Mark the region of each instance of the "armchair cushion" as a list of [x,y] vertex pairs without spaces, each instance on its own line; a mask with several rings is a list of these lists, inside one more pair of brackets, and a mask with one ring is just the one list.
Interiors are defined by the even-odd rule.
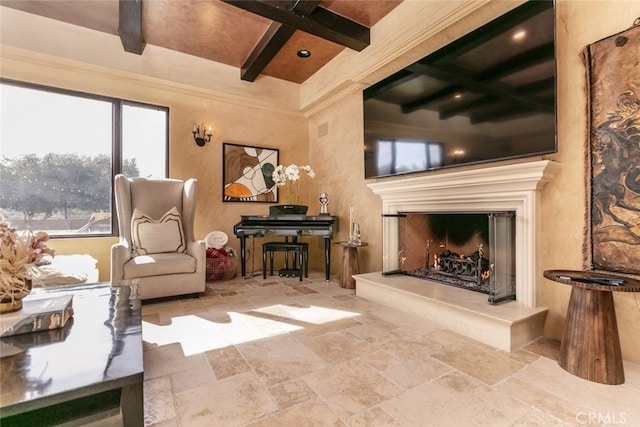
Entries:
[[159,253],[153,254],[136,256],[124,264],[124,279],[130,279],[171,274],[192,273],[196,273],[196,259],[188,254],[182,253]]
[[131,223],[133,255],[141,255],[172,252],[185,252],[186,248],[183,224],[181,216],[176,207],[173,207],[160,218],[156,220],[136,208],[133,213]]

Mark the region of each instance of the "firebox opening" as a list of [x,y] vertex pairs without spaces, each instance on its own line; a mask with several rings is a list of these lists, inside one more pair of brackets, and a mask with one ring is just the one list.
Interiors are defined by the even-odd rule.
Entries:
[[398,268],[395,272],[488,294],[490,302],[495,303],[501,301],[515,299],[515,212],[467,213],[430,213],[402,212],[388,217],[395,217],[397,222]]

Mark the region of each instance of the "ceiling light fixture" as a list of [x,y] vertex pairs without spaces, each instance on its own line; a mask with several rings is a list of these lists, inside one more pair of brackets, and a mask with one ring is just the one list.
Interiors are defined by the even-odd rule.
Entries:
[[308,50],[302,49],[304,50],[300,50],[297,52],[297,56],[301,58],[307,58],[311,56],[311,52]]
[[527,31],[525,30],[519,30],[512,35],[512,40],[516,42],[519,42],[525,39],[527,35]]

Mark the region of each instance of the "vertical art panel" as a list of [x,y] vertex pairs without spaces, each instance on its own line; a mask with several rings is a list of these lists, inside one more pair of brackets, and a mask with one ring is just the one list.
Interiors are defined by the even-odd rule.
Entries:
[[272,175],[278,163],[279,150],[260,147],[223,143],[223,202],[255,202],[276,203],[278,199],[278,190]]
[[589,45],[585,50],[585,60],[588,71],[589,118],[590,214],[587,255],[587,268],[633,274],[640,274],[640,31],[640,25]]

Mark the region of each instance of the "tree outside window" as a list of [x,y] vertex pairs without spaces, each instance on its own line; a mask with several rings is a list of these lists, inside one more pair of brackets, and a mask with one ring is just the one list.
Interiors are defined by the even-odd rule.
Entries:
[[[113,235],[112,185],[114,173],[123,173],[129,176],[166,176],[167,164],[167,149],[168,109],[107,98],[2,81],[0,87],[1,102],[0,107],[0,214],[18,229],[44,230],[53,235]],[[113,159],[124,159],[118,163]]]

